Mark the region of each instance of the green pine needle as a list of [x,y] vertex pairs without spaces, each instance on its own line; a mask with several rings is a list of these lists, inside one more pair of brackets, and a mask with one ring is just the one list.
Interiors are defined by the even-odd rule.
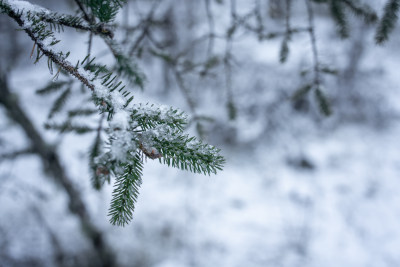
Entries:
[[48,117],[49,119],[53,117],[56,113],[60,112],[64,107],[66,105],[67,101],[71,94],[71,88],[69,87],[65,89],[54,102],[52,107],[48,115]]
[[169,166],[197,173],[201,173],[209,176],[211,173],[216,174],[218,170],[222,170],[223,165],[225,161],[223,157],[219,154],[220,150],[210,145],[204,144],[200,141],[196,140],[196,138],[185,135],[181,135],[178,133],[172,133],[172,138],[166,139],[154,137],[155,144],[153,145],[159,150],[162,155],[160,161]]
[[285,63],[287,60],[289,53],[289,48],[288,43],[290,39],[287,35],[283,40],[281,44],[280,52],[279,55],[280,63]]
[[87,6],[90,10],[92,15],[99,19],[100,22],[106,23],[110,22],[114,20],[119,10],[126,1],[124,0],[83,0],[82,3]]
[[[110,126],[105,132],[108,136],[108,142],[101,141],[102,129],[77,124],[72,121],[76,116],[89,116],[94,113],[91,109],[78,109],[69,111],[68,120],[63,123],[46,123],[44,128],[67,132],[74,132],[80,134],[96,131],[97,136],[90,152],[90,164],[93,186],[98,189],[112,177],[116,177],[109,214],[111,224],[122,226],[126,225],[132,218],[142,179],[143,164],[142,159],[143,154],[153,159],[158,158],[168,165],[197,173],[210,174],[222,169],[225,160],[219,153],[219,149],[201,142],[192,137],[182,134],[187,124],[187,116],[177,109],[162,106],[130,104],[133,99],[131,93],[106,66],[97,65],[87,55],[84,60],[73,65],[66,59],[70,53],[55,52],[48,47],[54,45],[59,41],[54,36],[54,31],[62,31],[62,26],[83,27],[90,27],[80,19],[74,19],[68,16],[63,22],[57,14],[40,13],[23,10],[13,10],[12,5],[0,0],[0,10],[15,20],[36,44],[36,62],[43,56],[47,56],[49,70],[53,73],[53,64],[57,65],[60,71],[64,71],[77,79],[93,92],[92,99],[101,112],[105,113]],[[125,1],[111,0],[87,0],[83,2],[91,15],[101,22],[111,22]],[[141,86],[143,82],[142,77],[134,64],[112,43],[107,43],[115,56],[119,67],[117,72],[133,80],[135,84]],[[48,94],[63,90],[55,101],[50,111],[49,118],[64,108],[71,93],[71,82],[57,82],[39,90],[37,94]],[[116,121],[112,121],[117,115],[121,115]],[[119,124],[112,128],[111,123]],[[87,11],[82,8],[82,12]]]
[[114,225],[120,226],[124,226],[131,221],[133,217],[133,213],[138,196],[139,192],[139,188],[142,182],[142,176],[143,164],[140,157],[139,153],[135,153],[137,154],[131,158],[129,164],[121,164],[120,168],[123,168],[124,171],[122,175],[116,174],[116,180],[114,185],[113,198],[112,198],[108,216],[110,216],[110,223]]
[[316,88],[315,90],[315,94],[317,102],[319,106],[321,113],[326,116],[330,116],[332,113],[329,102],[320,88]]
[[379,22],[377,30],[375,36],[375,40],[377,44],[382,44],[388,40],[389,39],[389,35],[394,29],[398,19],[398,14],[400,6],[400,0],[389,0],[386,4],[384,8],[384,12],[383,16]]
[[68,81],[57,81],[55,82],[51,82],[43,88],[36,90],[36,93],[40,95],[45,95],[60,91],[64,86],[70,85],[70,82]]
[[365,23],[372,24],[370,23],[375,23],[378,19],[378,17],[376,13],[370,6],[366,4],[362,4],[359,0],[343,0],[343,3],[356,15],[360,17],[364,18]]
[[342,0],[331,0],[330,3],[330,8],[331,14],[333,18],[336,23],[340,37],[344,39],[349,37],[348,23],[346,17],[345,11]]
[[298,89],[293,93],[292,98],[293,101],[297,101],[305,97],[309,92],[312,89],[313,85],[311,84],[306,84]]

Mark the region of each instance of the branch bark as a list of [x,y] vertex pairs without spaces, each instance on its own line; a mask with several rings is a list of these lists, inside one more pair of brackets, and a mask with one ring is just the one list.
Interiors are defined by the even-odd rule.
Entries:
[[22,128],[26,135],[30,140],[33,151],[40,157],[46,169],[55,182],[61,186],[67,195],[69,203],[69,209],[79,220],[84,234],[92,244],[96,255],[92,261],[94,266],[102,266],[104,267],[115,266],[115,257],[112,251],[108,248],[104,238],[104,234],[91,222],[90,217],[84,202],[80,193],[71,181],[61,163],[58,155],[54,148],[47,143],[39,133],[18,102],[16,96],[11,93],[8,86],[7,81],[4,75],[0,74],[0,103],[7,110],[9,117],[15,121]]

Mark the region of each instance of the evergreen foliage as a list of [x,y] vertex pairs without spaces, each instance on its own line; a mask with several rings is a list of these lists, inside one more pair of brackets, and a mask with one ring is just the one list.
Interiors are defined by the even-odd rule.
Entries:
[[[150,27],[156,27],[161,22],[153,20],[151,11],[148,18],[144,18],[135,29],[143,29],[138,39],[127,51],[114,37],[114,20],[126,1],[122,0],[73,0],[78,9],[77,15],[60,14],[24,1],[0,0],[0,11],[16,21],[19,26],[33,41],[31,56],[35,63],[46,57],[49,71],[54,77],[52,82],[37,91],[38,95],[43,96],[53,94],[55,100],[49,108],[48,121],[44,127],[64,133],[71,132],[80,134],[93,133],[95,137],[90,149],[89,162],[93,187],[99,189],[107,182],[115,179],[113,196],[109,213],[111,224],[125,226],[133,217],[133,212],[142,178],[143,162],[144,158],[157,159],[163,164],[196,173],[213,174],[222,169],[224,161],[218,149],[184,133],[189,121],[184,113],[174,108],[149,104],[133,103],[133,90],[144,88],[146,79],[131,55],[138,55],[142,53],[141,42],[147,36],[151,45],[148,49],[149,54],[162,60],[172,71],[193,113],[200,133],[203,127],[198,120],[202,115],[196,114],[195,105],[182,78],[183,74],[197,72],[199,76],[205,77],[216,67],[223,64],[226,74],[227,99],[225,103],[229,119],[234,120],[238,115],[231,83],[233,55],[231,49],[233,40],[243,29],[247,32],[255,33],[260,41],[281,38],[279,57],[281,64],[288,61],[290,53],[290,43],[295,40],[294,35],[305,33],[309,35],[313,59],[313,67],[305,74],[304,86],[295,91],[292,97],[294,102],[307,97],[314,99],[322,115],[329,116],[332,112],[329,101],[329,92],[322,89],[325,75],[337,75],[337,70],[320,62],[314,21],[313,4],[327,7],[341,39],[351,35],[348,14],[354,14],[368,24],[378,23],[375,39],[378,44],[384,43],[395,28],[400,6],[400,0],[388,0],[384,8],[383,16],[379,19],[376,13],[370,6],[359,0],[305,0],[309,24],[300,28],[291,24],[291,9],[294,1],[284,0],[286,9],[284,13],[285,27],[282,31],[268,32],[263,24],[261,15],[256,6],[249,14],[239,15],[232,4],[231,23],[225,35],[227,45],[225,55],[214,55],[212,49],[213,40],[216,36],[213,28],[214,23],[210,9],[211,2],[206,1],[210,32],[209,37],[200,39],[209,40],[206,59],[200,62],[194,62],[184,57],[189,51],[181,51],[175,54],[163,49],[164,44],[149,36]],[[68,60],[70,53],[66,51],[57,51],[56,46],[60,41],[56,35],[67,27],[89,35],[89,50],[85,58],[80,61],[72,63]],[[115,59],[115,63],[110,66],[101,65],[89,52],[92,35],[96,35],[102,39]],[[82,97],[90,100],[91,104],[70,108],[69,101],[76,93],[75,81],[79,81],[82,88],[86,87],[91,93],[91,97]],[[54,121],[54,117],[66,115],[64,121]],[[99,117],[98,125],[93,125],[93,119]],[[88,119],[87,123],[83,122],[82,118]],[[127,82],[128,89],[121,79]],[[216,1],[219,5],[224,2]]]
[[58,97],[53,104],[48,115],[48,117],[49,119],[53,117],[53,115],[61,111],[61,110],[65,105],[68,99],[71,94],[71,88],[66,88]]
[[125,0],[119,1],[121,0],[83,0],[82,3],[89,9],[92,16],[92,17],[97,18],[100,22],[107,23],[113,21],[118,13],[119,10],[123,5],[126,1]]
[[331,114],[331,109],[329,103],[329,102],[321,89],[322,88],[316,88],[315,91],[315,96],[321,112],[326,116],[332,115]]
[[389,36],[389,35],[393,30],[395,26],[398,19],[398,14],[400,6],[400,1],[398,0],[389,0],[386,4],[384,9],[384,13],[383,16],[379,22],[379,23],[375,37],[375,41],[379,44],[381,44],[388,40]]
[[[23,1],[0,0],[0,11],[16,21],[21,28],[34,42],[32,57],[35,53],[35,64],[45,55],[48,59],[48,67],[55,80],[60,74],[73,77],[92,91],[91,101],[99,108],[97,112],[92,108],[81,108],[69,110],[67,120],[62,123],[48,122],[44,127],[62,132],[75,132],[81,134],[97,132],[96,136],[90,150],[89,161],[94,189],[100,189],[105,182],[115,178],[113,196],[109,210],[110,224],[124,226],[133,218],[133,213],[142,181],[143,157],[159,160],[167,165],[196,173],[212,174],[222,169],[224,159],[219,153],[219,149],[201,142],[183,133],[188,122],[185,114],[176,108],[147,104],[132,104],[133,97],[130,90],[126,89],[119,77],[126,78],[130,86],[143,87],[144,77],[134,62],[124,54],[116,41],[112,40],[113,36],[111,29],[107,24],[113,21],[125,1],[111,0],[76,0],[82,16],[61,15]],[[82,61],[72,65],[67,59],[70,53],[55,52],[54,47],[59,41],[54,34],[62,30],[65,26],[101,35],[117,61],[115,67],[116,75],[105,66],[95,63],[95,59],[88,54]],[[73,81],[53,81],[41,89],[37,90],[37,95],[58,94],[47,117],[52,118],[66,108],[66,104],[73,91]],[[88,124],[74,122],[75,118],[92,116],[98,113],[102,114],[98,127],[93,127]],[[103,128],[103,117],[109,122]],[[106,142],[102,137],[103,133],[107,135]]]
[[111,201],[111,206],[109,210],[110,222],[115,225],[123,226],[133,218],[133,213],[135,202],[137,201],[139,188],[142,182],[141,176],[142,178],[143,163],[139,154],[137,152],[135,155],[129,158],[129,164],[120,164],[118,167],[122,169],[122,174],[116,175],[116,179],[113,194],[112,192],[113,197]]
[[352,12],[359,17],[363,18],[366,23],[370,24],[375,23],[378,19],[378,17],[376,13],[370,6],[366,4],[362,4],[359,0],[343,0],[344,5],[346,5],[351,12]]
[[[349,29],[346,16],[347,10],[364,19],[365,23],[370,24],[376,23],[378,21],[378,17],[375,11],[367,4],[363,3],[359,0],[313,0],[314,3],[325,4],[329,3],[331,14],[337,26],[339,35],[343,38],[347,38],[349,35]],[[378,26],[375,35],[375,40],[377,44],[381,44],[388,40],[390,34],[394,29],[398,18],[398,14],[400,6],[400,0],[388,0],[385,5],[383,15],[379,20]]]
[[330,9],[332,16],[336,23],[338,30],[338,32],[341,38],[347,38],[349,35],[348,23],[346,19],[346,16],[344,6],[342,1],[335,0],[331,0],[330,3]]
[[368,4],[362,3],[358,0],[313,0],[313,2],[320,4],[329,4],[330,12],[338,30],[338,33],[341,38],[348,38],[350,33],[347,16],[348,11],[363,19],[367,24],[372,24],[378,21],[378,17],[376,13]]
[[135,63],[126,55],[115,41],[108,39],[106,41],[112,52],[116,60],[116,64],[113,68],[120,77],[127,79],[127,80],[131,86],[136,85],[143,89],[145,80],[144,76],[140,71]]

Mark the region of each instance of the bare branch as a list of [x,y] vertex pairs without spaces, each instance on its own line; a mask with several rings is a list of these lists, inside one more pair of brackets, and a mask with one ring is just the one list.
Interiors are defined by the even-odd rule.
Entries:
[[28,149],[19,150],[7,153],[0,154],[0,162],[6,160],[13,160],[21,156],[28,155],[35,153],[34,149],[30,148],[26,148]]
[[15,98],[8,89],[8,85],[5,77],[0,76],[0,104],[4,106],[13,120],[20,125],[28,138],[30,139],[33,151],[40,157],[48,172],[57,184],[61,185],[68,197],[69,201],[69,210],[79,218],[83,232],[91,242],[97,254],[97,258],[99,266],[113,266],[115,261],[114,255],[107,246],[103,238],[103,233],[91,222],[89,214],[80,193],[71,181],[61,163],[58,155],[54,148],[45,142],[45,141],[30,120]]
[[320,77],[320,64],[318,55],[318,51],[316,41],[315,30],[314,19],[314,15],[310,0],[305,0],[306,5],[307,9],[309,28],[309,34],[312,48],[314,67],[314,82],[317,87],[319,87],[321,82]]

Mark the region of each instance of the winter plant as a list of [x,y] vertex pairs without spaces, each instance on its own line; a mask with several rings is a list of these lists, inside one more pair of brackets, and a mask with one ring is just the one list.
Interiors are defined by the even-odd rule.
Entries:
[[[227,43],[225,55],[220,58],[212,55],[213,41],[216,37],[210,0],[205,0],[209,27],[207,58],[203,64],[192,64],[183,58],[184,52],[175,57],[163,51],[163,46],[150,38],[150,29],[162,23],[153,19],[152,15],[154,10],[134,30],[143,32],[127,54],[122,45],[114,39],[116,16],[127,0],[73,0],[78,12],[74,15],[59,14],[25,1],[0,0],[0,11],[15,21],[18,25],[33,41],[31,56],[36,64],[40,59],[46,58],[49,70],[54,78],[48,85],[36,92],[40,95],[59,94],[50,109],[46,128],[60,131],[81,133],[96,132],[90,155],[90,167],[92,174],[92,185],[99,190],[105,182],[111,182],[111,178],[115,178],[113,196],[109,212],[111,224],[124,226],[131,220],[140,185],[142,181],[143,158],[157,159],[166,165],[197,173],[210,174],[222,169],[224,160],[217,149],[183,133],[189,119],[184,113],[175,108],[150,104],[134,103],[131,88],[144,88],[145,77],[135,63],[135,56],[141,55],[140,42],[147,36],[157,49],[148,49],[151,55],[161,59],[169,66],[184,94],[193,115],[197,117],[193,102],[184,84],[181,74],[200,69],[199,73],[204,76],[208,74],[212,68],[219,64],[224,64],[227,75],[227,108],[230,119],[235,119],[236,109],[230,82],[233,55],[230,50],[233,39],[240,29],[255,34],[260,41],[281,38],[280,61],[286,63],[290,50],[290,44],[296,34],[303,33],[309,34],[313,58],[312,78],[293,94],[293,101],[304,97],[312,91],[323,115],[331,115],[331,109],[323,87],[323,75],[336,74],[336,70],[325,66],[320,62],[315,31],[313,5],[327,5],[341,39],[350,36],[348,14],[352,13],[361,18],[368,24],[378,23],[375,38],[377,45],[387,41],[396,24],[400,4],[400,0],[388,0],[383,11],[383,15],[380,19],[370,6],[359,0],[304,0],[307,13],[307,23],[303,28],[291,23],[291,11],[294,1],[286,0],[281,3],[285,8],[284,13],[285,27],[283,31],[275,32],[267,32],[260,11],[260,1],[255,1],[254,8],[249,14],[239,15],[236,9],[236,0],[230,0],[231,12],[231,24],[224,37]],[[69,61],[70,52],[56,50],[56,45],[61,41],[55,36],[66,27],[89,34],[89,48],[84,58],[74,63]],[[93,105],[68,110],[66,122],[57,123],[51,119],[64,109],[67,101],[76,90],[73,90],[74,81],[78,81],[91,92],[90,101]],[[90,54],[93,35],[102,39],[115,59],[115,64],[111,66],[102,65]],[[88,123],[78,124],[76,120],[83,117],[92,118],[99,115],[99,122],[95,127]],[[127,80],[127,88],[123,84],[121,79]],[[224,2],[216,0],[216,5]]]
[[[0,10],[14,20],[33,42],[32,56],[37,63],[41,58],[46,58],[49,70],[55,78],[46,87],[37,91],[39,95],[60,92],[50,109],[49,120],[45,127],[63,132],[73,131],[78,133],[97,132],[90,154],[90,167],[92,174],[92,185],[99,190],[105,182],[111,183],[111,178],[115,179],[109,215],[111,224],[125,226],[132,218],[141,183],[144,158],[156,159],[169,166],[196,173],[213,174],[222,169],[224,159],[220,154],[218,149],[184,133],[188,118],[183,112],[171,107],[149,104],[134,103],[131,91],[125,87],[119,79],[121,77],[127,79],[129,88],[142,88],[144,84],[144,77],[131,58],[127,57],[114,39],[112,24],[125,1],[121,0],[74,0],[79,10],[78,15],[69,15],[59,14],[25,1],[0,0]],[[73,64],[68,59],[70,53],[56,50],[55,45],[61,41],[56,38],[56,33],[62,31],[64,27],[69,27],[101,37],[109,48],[115,59],[116,65],[110,69],[104,65],[97,64],[95,58],[88,53],[85,58]],[[67,77],[73,77],[91,92],[91,100],[97,108],[80,108],[68,111],[68,118],[65,123],[59,124],[52,122],[51,118],[63,109],[66,101],[72,93],[73,80]],[[77,117],[88,116],[100,113],[100,122],[97,127],[91,127],[86,124],[78,125],[72,120]],[[103,119],[107,121],[107,126],[103,126]],[[60,75],[67,78],[61,80]]]

